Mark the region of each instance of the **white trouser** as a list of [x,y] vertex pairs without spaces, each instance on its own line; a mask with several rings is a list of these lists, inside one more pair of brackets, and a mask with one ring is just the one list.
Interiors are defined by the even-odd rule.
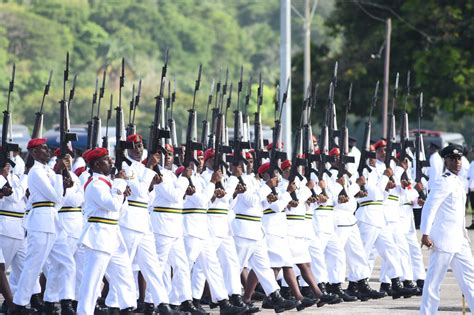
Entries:
[[[215,302],[228,299],[227,291],[224,285],[224,276],[216,252],[216,248],[210,244],[211,240],[206,238],[206,240],[190,236],[184,236],[186,251],[188,255],[188,261],[191,266],[195,263],[200,265],[200,269],[192,268],[192,274],[199,272],[203,272],[208,281],[212,300]],[[200,299],[202,294],[193,295],[194,298]]]
[[413,214],[410,219],[410,225],[408,230],[405,235],[409,250],[409,252],[413,273],[413,280],[425,279],[426,273],[421,250],[415,226]]
[[[351,226],[343,226],[337,227],[336,232],[340,242],[344,249],[346,256],[346,261],[348,268],[348,280],[354,282],[370,277],[370,267],[368,263],[360,233],[358,226],[356,224]],[[343,282],[345,278],[345,273],[339,275]]]
[[[224,284],[227,290],[227,295],[237,294],[241,294],[241,290],[240,271],[239,262],[233,238],[231,237],[223,238],[215,237],[210,240],[209,245],[211,246],[210,250],[213,252],[217,252],[218,259],[223,272],[224,280]],[[194,266],[192,274],[192,287],[193,297],[198,297],[202,296],[205,284],[206,277],[205,277],[201,263],[198,261]]]
[[440,287],[448,269],[451,266],[454,275],[462,291],[471,310],[474,310],[474,262],[468,241],[465,238],[459,253],[448,253],[433,249],[430,256],[429,266],[424,285],[421,305],[420,310],[420,315],[432,315],[437,313],[440,300]]
[[[103,277],[107,272],[109,283],[109,292],[117,292],[117,306],[121,309],[136,307],[136,299],[135,297],[136,291],[131,264],[125,245],[121,242],[116,251],[112,254],[84,247],[84,252],[83,275],[79,293],[77,314],[90,315],[94,313],[97,298],[99,295]],[[109,299],[109,294],[106,299],[107,306],[116,306]]]
[[23,270],[18,282],[18,288],[22,289],[16,291],[14,298],[14,303],[18,305],[27,305],[29,302],[39,275],[47,259],[49,260],[53,274],[51,280],[47,280],[44,300],[50,302],[57,302],[58,299],[74,299],[75,277],[75,270],[76,268],[71,251],[65,237],[59,237],[54,233],[49,233],[33,231],[29,231],[27,239],[27,250]]
[[120,229],[125,242],[130,259],[133,263],[138,265],[147,285],[147,293],[151,295],[153,301],[146,301],[148,302],[152,302],[158,305],[161,303],[169,303],[168,295],[163,280],[162,273],[163,267],[160,263],[156,251],[156,246],[154,236],[152,233],[145,234],[137,231],[121,227]]
[[247,265],[253,269],[267,296],[279,289],[273,270],[271,269],[267,251],[265,239],[257,240],[250,239],[234,236],[240,267],[240,272]]
[[402,276],[402,271],[400,265],[400,261],[399,254],[391,233],[385,232],[386,226],[384,229],[362,222],[358,222],[359,229],[364,248],[369,265],[372,269],[374,260],[375,262],[375,257],[371,253],[374,247],[386,262],[388,264],[386,272],[387,276],[391,279]]
[[[346,258],[345,253],[336,233],[332,233],[316,232],[314,239],[309,240],[309,251],[311,258],[311,269],[315,277],[317,282],[324,282],[337,283],[344,282],[344,276],[341,280],[340,275],[345,273],[345,260]],[[330,268],[326,267],[330,265]]]
[[[413,270],[411,264],[410,254],[409,247],[404,232],[404,227],[398,222],[389,222],[384,232],[388,233],[391,232],[395,243],[397,247],[399,255],[400,262],[399,264],[402,270],[402,274],[399,280],[413,280]],[[387,274],[387,271],[389,267],[387,261],[383,260],[381,268],[380,277],[380,281],[386,283],[390,283],[390,279]]]
[[183,238],[170,237],[154,233],[157,254],[160,265],[165,270],[165,274],[169,271],[168,264],[173,268],[173,276],[171,282],[171,290],[169,294],[169,299],[171,304],[178,305],[187,300],[192,300],[192,295],[190,279],[191,279],[188,261]]

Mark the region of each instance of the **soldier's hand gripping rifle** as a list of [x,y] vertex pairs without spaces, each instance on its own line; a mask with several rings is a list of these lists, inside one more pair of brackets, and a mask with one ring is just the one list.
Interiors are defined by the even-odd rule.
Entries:
[[[164,99],[164,90],[166,74],[167,70],[168,58],[168,48],[165,53],[165,61],[162,70],[160,84],[160,88],[159,95],[155,98],[156,100],[154,116],[153,122],[150,128],[150,132],[148,140],[148,148],[147,146],[148,154],[148,160],[149,162],[152,155],[158,153],[162,156],[164,150],[162,146],[162,138],[170,138],[170,133],[167,129],[164,120],[164,109],[163,105]],[[154,169],[156,173],[160,176],[162,176],[158,164]],[[163,158],[160,159],[160,164],[163,165]]]
[[93,117],[94,117],[94,113],[95,105],[97,101],[98,91],[98,77],[96,77],[95,87],[95,91],[92,96],[91,111],[90,119],[87,123],[88,127],[87,128],[87,142],[86,149],[88,149],[92,148],[92,142],[94,122]]
[[[384,160],[386,168],[391,168],[391,161],[393,158],[393,152],[395,148],[396,137],[395,120],[394,109],[396,105],[398,93],[399,81],[399,73],[397,73],[396,78],[393,98],[390,111],[388,115],[388,127],[386,136],[387,142],[385,160]],[[391,181],[393,181],[393,177],[390,177]]]
[[[130,166],[131,162],[125,155],[125,149],[134,149],[134,142],[127,142],[125,137],[123,133],[125,128],[123,108],[122,107],[122,88],[124,87],[125,77],[125,61],[122,57],[122,61],[121,74],[119,84],[119,100],[118,105],[115,109],[116,113],[116,123],[115,136],[116,140],[115,149],[115,158],[114,167],[117,172],[122,169],[123,162]],[[111,107],[113,101],[111,95]]]
[[[44,102],[46,97],[49,93],[53,71],[51,69],[49,76],[48,82],[45,86],[39,112],[35,113],[35,121],[33,129],[31,136],[32,139],[37,138],[41,138],[42,136],[43,124],[43,112]],[[28,153],[25,165],[27,169],[31,168],[34,164],[34,160],[32,156]]]
[[[424,148],[424,144],[423,139],[421,132],[421,120],[423,113],[423,92],[421,92],[419,98],[419,103],[417,109],[418,115],[418,129],[416,135],[415,144],[416,150],[415,154],[416,164],[416,177],[415,179],[416,183],[421,183],[422,178],[428,180],[428,176],[423,173],[423,167],[429,167],[430,165],[428,160],[426,160]],[[426,200],[426,195],[423,188],[422,190],[418,190],[419,196],[421,199]]]
[[[59,158],[62,159],[68,154],[69,154],[71,150],[70,141],[77,141],[77,135],[70,132],[69,106],[66,97],[66,87],[68,79],[69,71],[69,53],[67,53],[66,60],[66,68],[64,72],[63,89],[63,97],[60,103],[60,138],[59,145],[60,153]],[[65,168],[62,173],[63,177],[70,178],[69,170]]]
[[[354,163],[355,161],[354,157],[349,155],[348,133],[347,120],[348,113],[350,109],[352,101],[352,84],[351,82],[349,90],[348,100],[345,107],[344,118],[344,125],[341,131],[340,144],[340,154],[338,162],[338,173],[337,177],[340,178],[346,175],[350,177],[352,175],[346,169],[346,163]],[[348,196],[344,187],[339,195]]]
[[[279,108],[277,109],[275,123],[273,130],[272,139],[272,146],[271,150],[269,154],[270,158],[270,166],[268,172],[271,178],[275,177],[275,170],[282,174],[279,164],[280,160],[287,160],[287,154],[279,148],[281,129],[281,119],[283,108],[286,103],[288,93],[290,85],[290,77],[287,81],[286,89],[282,96]],[[276,195],[276,191],[272,188],[272,192]]]
[[[367,169],[368,173],[372,171],[370,167],[367,162],[367,159],[375,159],[376,157],[375,152],[370,151],[371,127],[371,119],[373,111],[377,104],[378,91],[379,87],[379,81],[377,81],[372,99],[372,103],[370,107],[368,120],[365,124],[363,143],[361,153],[361,157],[359,163],[358,170],[359,176],[363,176],[363,169]],[[362,187],[362,190],[365,191],[365,187]]]
[[11,143],[9,137],[9,133],[11,126],[10,104],[10,100],[11,94],[14,90],[15,70],[15,64],[13,64],[12,75],[11,81],[9,82],[9,86],[7,100],[7,104],[6,108],[3,113],[2,138],[2,144],[1,142],[2,147],[0,151],[0,166],[1,168],[5,167],[6,163],[9,163],[12,168],[14,168],[16,164],[11,160],[10,156],[10,152],[19,150],[18,144]]
[[104,96],[105,87],[106,73],[107,66],[105,66],[105,68],[103,72],[102,85],[99,91],[98,100],[97,110],[96,114],[93,118],[92,136],[91,147],[94,148],[98,147],[99,140],[101,131],[101,126],[100,109],[101,101]]
[[264,147],[262,130],[261,115],[260,111],[263,100],[263,90],[264,86],[262,80],[262,75],[260,72],[259,79],[259,84],[257,94],[257,110],[254,116],[254,142],[253,146],[254,152],[254,173],[257,174],[258,170],[262,163],[262,159],[268,157],[268,152],[264,151]]
[[[195,152],[197,150],[203,150],[203,144],[197,141],[197,126],[195,104],[195,100],[196,94],[200,87],[200,83],[202,70],[202,65],[199,65],[198,77],[195,83],[192,108],[188,110],[189,114],[188,119],[188,123],[187,127],[186,136],[185,152],[183,166],[187,168],[193,163],[196,167],[200,164],[196,157]],[[194,187],[191,179],[189,176],[189,186]]]

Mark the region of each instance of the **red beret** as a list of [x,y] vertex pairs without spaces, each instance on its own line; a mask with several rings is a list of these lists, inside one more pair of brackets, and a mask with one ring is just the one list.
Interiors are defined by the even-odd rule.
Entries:
[[84,152],[82,156],[86,162],[88,164],[95,160],[104,156],[108,155],[108,150],[104,148],[98,147],[99,148],[90,149]]
[[174,153],[174,149],[172,145],[167,143],[166,145],[165,143],[165,147],[164,147],[167,152],[170,153]]
[[143,137],[141,135],[137,134],[132,134],[127,137],[127,142],[131,142],[136,143],[142,142]]
[[185,168],[184,166],[179,166],[181,167],[178,167],[175,171],[176,176],[178,176],[183,172]]
[[197,154],[198,158],[199,156],[203,156],[204,154],[202,150],[197,150]]
[[35,138],[33,139],[32,139],[28,142],[27,147],[28,150],[44,144],[46,144],[47,139],[45,138]]
[[321,154],[321,151],[319,147],[318,148],[314,150],[314,154]]
[[263,164],[258,168],[258,174],[261,175],[262,175],[269,170],[270,166],[270,164],[271,163],[267,162]]
[[291,162],[290,160],[286,160],[282,162],[281,165],[281,170],[285,170],[291,167]]
[[328,156],[338,156],[340,155],[340,151],[338,147],[334,147],[334,148],[330,150],[328,154],[330,155]]
[[74,171],[75,175],[79,177],[82,173],[86,171],[86,167],[84,166],[80,166],[82,167],[79,167]]
[[372,152],[376,151],[376,149],[374,145],[372,144],[371,143],[369,150]]
[[[266,147],[266,148],[268,151],[272,150],[273,146],[273,143],[269,143]],[[277,144],[277,148],[280,149],[284,148],[283,147],[283,142],[278,142]]]
[[214,157],[215,153],[214,155],[214,150],[211,148],[207,149],[204,153],[204,161],[206,161],[211,158]]
[[246,152],[245,154],[245,158],[248,159],[254,158],[253,157],[251,152]]
[[382,147],[386,147],[387,144],[385,140],[382,139],[378,141],[374,144],[375,151],[376,150]]

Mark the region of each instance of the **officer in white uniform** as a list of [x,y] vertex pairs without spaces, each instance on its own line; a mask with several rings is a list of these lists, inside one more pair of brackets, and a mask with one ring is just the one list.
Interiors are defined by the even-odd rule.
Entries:
[[427,273],[424,286],[420,314],[436,314],[440,301],[440,286],[450,266],[453,271],[454,275],[466,299],[471,310],[474,310],[474,262],[465,225],[465,207],[466,197],[462,182],[458,175],[461,169],[461,158],[463,154],[463,146],[453,144],[442,149],[441,154],[444,160],[447,171],[432,185],[427,199],[424,205],[420,229],[423,235],[421,240],[422,244],[432,249]]
[[[136,291],[130,259],[118,224],[118,219],[126,197],[130,195],[130,190],[125,180],[125,172],[118,172],[112,184],[108,178],[113,164],[106,148],[95,148],[85,152],[83,156],[93,173],[84,186],[85,195],[84,214],[88,219],[79,241],[84,247],[83,275],[79,293],[79,301],[77,313],[88,315],[93,314],[103,277],[107,271],[109,278],[109,286],[118,293],[118,304],[120,308],[120,314],[132,314],[132,310],[136,307]],[[112,305],[106,299],[106,305]]]
[[54,297],[50,297],[51,287],[61,285],[58,296],[61,301],[62,314],[75,314],[72,305],[72,300],[75,296],[75,264],[70,246],[67,242],[67,237],[59,222],[57,208],[61,207],[65,190],[73,185],[70,179],[61,175],[65,165],[62,160],[57,160],[56,173],[47,165],[50,153],[45,138],[36,138],[30,140],[27,147],[35,162],[28,174],[28,187],[30,194],[29,198],[32,205],[32,209],[27,218],[27,248],[23,271],[18,282],[18,286],[22,290],[17,290],[13,301],[21,311],[28,304],[38,277],[47,259],[50,263],[56,274],[54,281],[47,281],[44,298],[45,302],[46,312],[51,312],[54,307]]

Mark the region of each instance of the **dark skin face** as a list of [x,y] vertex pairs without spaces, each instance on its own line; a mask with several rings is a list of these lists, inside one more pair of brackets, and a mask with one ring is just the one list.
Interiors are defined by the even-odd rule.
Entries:
[[460,171],[462,166],[462,162],[461,157],[460,155],[454,155],[445,158],[445,164],[447,169],[453,173],[457,175]]
[[127,150],[128,156],[132,159],[136,161],[141,161],[141,159],[143,155],[144,147],[143,142],[139,142],[135,143],[135,148],[133,149],[129,149]]
[[39,162],[43,164],[47,164],[50,158],[50,151],[45,143],[41,145],[36,147],[29,150],[30,153],[34,160]]
[[111,171],[113,165],[112,160],[108,155],[106,155],[94,161],[91,166],[93,172],[101,174],[106,176],[110,175]]
[[386,151],[386,147],[384,146],[385,147],[381,147],[377,148],[376,153],[376,159],[383,162],[385,159]]
[[253,170],[254,165],[254,161],[252,156],[251,158],[247,159],[248,162],[247,167],[247,174],[251,174]]
[[213,170],[214,158],[215,157],[211,157],[209,158],[205,161],[205,165],[207,169]]
[[170,152],[166,152],[165,159],[165,168],[170,169],[173,164],[173,162],[174,158],[173,153]]

